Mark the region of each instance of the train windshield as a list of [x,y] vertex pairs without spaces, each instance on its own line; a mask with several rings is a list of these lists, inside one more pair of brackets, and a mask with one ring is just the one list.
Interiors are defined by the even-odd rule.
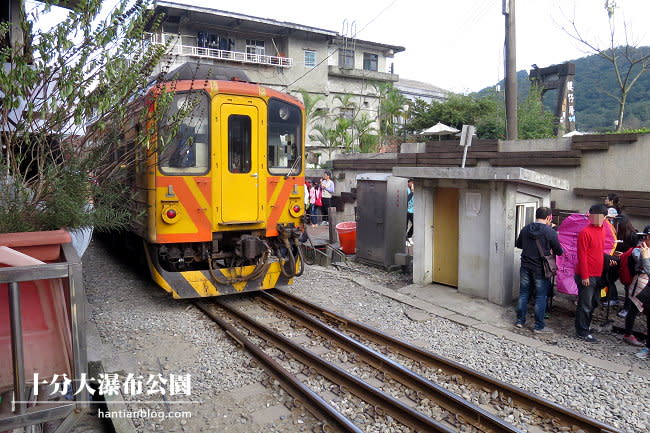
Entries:
[[301,141],[302,121],[302,115],[300,109],[295,105],[276,99],[270,99],[268,107],[268,168],[270,173],[276,175],[284,175],[288,174],[295,175],[302,171],[302,145]]
[[160,168],[163,173],[169,175],[194,175],[208,173],[209,167],[209,96],[203,92],[193,92],[175,94],[159,125],[159,142]]

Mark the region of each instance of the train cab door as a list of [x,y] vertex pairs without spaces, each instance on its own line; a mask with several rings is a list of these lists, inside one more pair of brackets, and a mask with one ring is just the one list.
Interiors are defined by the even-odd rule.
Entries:
[[221,208],[218,212],[221,224],[248,224],[261,222],[260,203],[261,194],[260,181],[261,170],[260,139],[260,115],[264,113],[262,104],[255,98],[224,95],[218,95],[215,99],[216,108],[215,112],[219,113],[217,122],[219,132],[217,158],[219,164],[220,184],[217,188],[221,194]]

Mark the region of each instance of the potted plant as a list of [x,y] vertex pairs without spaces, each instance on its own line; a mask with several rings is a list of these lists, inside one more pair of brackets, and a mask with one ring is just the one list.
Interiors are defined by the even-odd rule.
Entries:
[[143,45],[143,28],[155,21],[145,1],[120,0],[111,13],[102,17],[100,0],[67,3],[75,6],[65,11],[67,16],[50,28],[39,27],[39,16],[45,16],[58,1],[49,0],[39,3],[30,11],[20,10],[18,22],[0,24],[0,35],[10,40],[9,46],[0,50],[0,87],[2,94],[0,109],[0,233],[48,231],[64,228],[78,234],[88,227],[104,230],[125,228],[129,222],[124,177],[128,175],[135,148],[147,140],[140,136],[128,150],[115,147],[124,133],[123,125],[134,124],[127,111],[129,101],[142,94],[150,83],[152,74],[165,52],[166,45]]

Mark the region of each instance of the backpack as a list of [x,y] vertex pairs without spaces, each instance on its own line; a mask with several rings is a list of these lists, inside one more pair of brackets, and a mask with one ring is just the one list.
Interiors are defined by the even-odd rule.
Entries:
[[620,256],[619,276],[621,283],[627,286],[633,282],[634,277],[636,273],[635,268],[635,261],[632,256],[632,252],[635,248],[630,248]]

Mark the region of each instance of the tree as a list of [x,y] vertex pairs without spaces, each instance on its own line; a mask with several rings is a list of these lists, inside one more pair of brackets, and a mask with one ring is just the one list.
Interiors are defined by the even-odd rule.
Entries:
[[360,152],[367,153],[374,152],[377,144],[377,135],[375,134],[376,130],[372,125],[375,121],[375,120],[369,117],[368,113],[362,112],[354,122],[353,125],[358,141],[358,149]]
[[[490,107],[476,119],[476,132],[478,137],[488,139],[506,139],[506,121],[504,93],[491,89],[482,99],[486,101],[486,105]],[[518,113],[518,123],[525,117]]]
[[354,149],[354,145],[358,137],[355,126],[357,117],[360,112],[360,107],[353,99],[353,94],[346,93],[341,95],[336,95],[333,100],[338,102],[338,106],[335,108],[336,112],[336,116],[334,120],[334,129],[337,133],[338,146],[342,148],[346,152],[352,152]]
[[338,102],[337,106],[333,109],[334,115],[329,118],[322,116],[317,124],[314,125],[312,134],[310,134],[310,139],[317,141],[328,149],[329,158],[331,159],[332,153],[337,148],[345,152],[366,151],[370,151],[376,142],[373,132],[376,130],[371,125],[376,121],[369,117],[367,113],[362,113],[359,106],[354,100],[354,96],[350,94],[342,94],[334,97],[334,101]]
[[438,122],[434,120],[434,114],[429,103],[420,98],[416,98],[416,100],[412,101],[409,107],[409,118],[404,126],[405,130],[410,133],[416,133],[433,125]]
[[[411,118],[405,127],[409,131],[416,132],[429,127],[440,121],[461,130],[463,124],[471,124],[476,125],[478,138],[505,138],[505,103],[503,94],[493,90],[481,96],[452,95],[445,101],[428,103],[417,99],[411,108]],[[526,99],[519,104],[518,111],[518,119],[519,137],[523,139],[554,137],[554,116],[543,107],[540,96],[540,89],[532,88]]]
[[439,122],[461,129],[463,124],[478,124],[481,118],[489,115],[495,111],[497,102],[494,98],[480,98],[472,96],[460,95],[450,95],[446,101],[434,101],[428,105],[425,101],[416,102],[410,111],[411,118],[405,127],[408,132],[417,132],[427,128]]
[[[21,10],[20,25],[24,38],[0,49],[0,63],[9,65],[0,70],[0,86],[3,96],[0,107],[0,139],[4,148],[0,158],[0,232],[42,230],[64,227],[73,228],[92,225],[99,229],[125,228],[129,223],[130,213],[125,206],[126,182],[135,148],[148,144],[147,137],[139,134],[130,150],[114,148],[124,133],[123,126],[138,123],[129,115],[128,106],[133,99],[144,94],[150,83],[154,69],[161,61],[168,47],[163,45],[148,45],[143,43],[145,26],[156,27],[159,22],[146,2],[141,0],[121,0],[109,14],[102,17],[102,0],[84,0],[68,11],[67,17],[47,31],[33,29],[39,16],[48,12],[59,1],[46,0],[30,11]],[[4,22],[0,27],[0,40],[9,36],[10,25]]]
[[537,86],[532,86],[528,95],[525,100],[520,103],[518,107],[518,135],[520,139],[533,139],[554,137],[555,133],[554,130],[556,121],[556,117],[551,112],[544,109],[541,96],[542,90]]
[[305,107],[305,113],[307,121],[307,126],[325,117],[326,112],[317,106],[321,101],[325,99],[325,96],[320,94],[312,94],[303,89],[300,89],[299,92],[301,94],[303,103]]
[[600,47],[598,43],[588,40],[578,28],[575,17],[570,20],[571,29],[563,28],[566,33],[593,53],[610,63],[615,73],[617,88],[617,93],[602,90],[618,103],[618,113],[616,131],[622,131],[627,100],[630,92],[640,77],[650,68],[650,51],[646,49],[639,49],[638,43],[630,41],[630,36],[627,23],[623,22],[623,38],[625,42],[622,46],[618,44],[615,14],[617,7],[615,0],[606,0],[605,7],[608,17],[609,31],[607,47]]
[[377,83],[375,87],[379,96],[379,110],[378,117],[380,134],[383,135],[393,136],[397,134],[397,128],[398,120],[403,117],[405,111],[405,107],[410,101],[390,82],[386,83]]
[[328,159],[332,159],[332,153],[337,146],[339,141],[338,134],[336,130],[328,127],[324,123],[316,124],[313,128],[313,132],[309,138],[320,143],[327,149],[328,155]]

